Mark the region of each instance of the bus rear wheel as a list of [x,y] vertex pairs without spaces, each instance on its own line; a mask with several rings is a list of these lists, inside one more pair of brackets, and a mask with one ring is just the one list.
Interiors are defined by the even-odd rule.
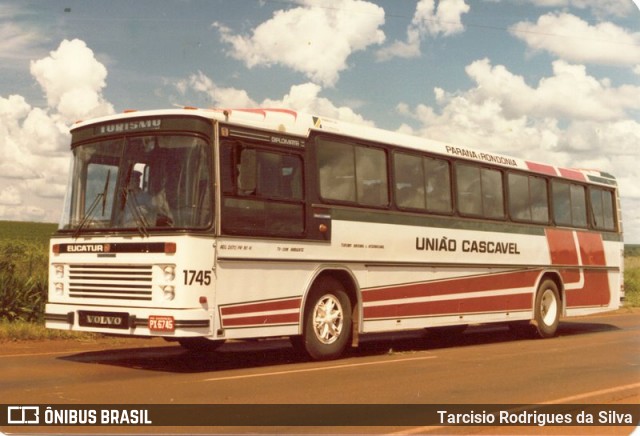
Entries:
[[305,305],[302,335],[291,339],[295,348],[302,351],[311,358],[315,360],[328,360],[337,358],[343,353],[350,339],[352,325],[351,308],[351,302],[341,283],[332,277],[326,277],[319,280],[312,289]]
[[546,279],[541,284],[536,295],[534,319],[537,333],[539,337],[544,338],[552,337],[556,334],[559,322],[561,310],[561,302],[557,285],[553,280]]

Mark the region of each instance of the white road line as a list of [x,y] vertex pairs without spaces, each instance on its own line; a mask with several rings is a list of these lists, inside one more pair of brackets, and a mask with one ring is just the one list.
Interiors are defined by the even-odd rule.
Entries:
[[587,398],[596,396],[609,394],[634,389],[640,389],[640,383],[634,383],[632,384],[628,384],[606,389],[598,390],[559,399],[541,403],[539,404],[557,404],[570,403]]
[[[570,404],[576,401],[599,396],[609,394],[635,389],[640,389],[640,383],[634,383],[630,384],[610,388],[592,391],[580,394],[561,398],[539,403],[536,404],[546,405],[559,404]],[[426,432],[451,427],[442,425],[443,426],[430,426],[418,427],[396,432],[389,433],[393,435],[402,435],[423,434]],[[522,409],[513,409],[518,411]]]
[[232,376],[218,377],[206,379],[204,381],[210,382],[232,380],[254,378],[293,374],[328,370],[337,369],[351,368],[364,366],[379,365],[424,360],[435,359],[437,356],[426,356],[422,357],[399,359],[371,362],[348,364],[319,367],[280,371]]

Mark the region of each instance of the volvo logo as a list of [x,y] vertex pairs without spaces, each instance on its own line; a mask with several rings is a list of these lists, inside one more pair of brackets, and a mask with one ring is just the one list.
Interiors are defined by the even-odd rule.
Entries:
[[91,315],[87,315],[87,320],[90,324],[95,325],[118,326],[122,325],[123,321],[122,317],[118,316]]

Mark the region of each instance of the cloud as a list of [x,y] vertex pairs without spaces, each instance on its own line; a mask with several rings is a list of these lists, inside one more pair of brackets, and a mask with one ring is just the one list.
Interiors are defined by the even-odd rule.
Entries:
[[640,123],[631,115],[640,109],[639,87],[627,86],[613,87],[608,79],[598,80],[587,74],[584,66],[569,64],[563,61],[553,62],[553,75],[540,80],[533,86],[501,65],[493,66],[486,58],[468,65],[466,71],[475,84],[468,89],[449,93],[435,87],[436,106],[398,104],[396,111],[418,127],[403,123],[399,130],[405,133],[414,134],[454,144],[566,167],[596,169],[609,172],[616,176],[621,195],[623,220],[631,240],[637,240],[639,234],[629,224],[640,222],[637,212],[640,201],[640,167],[637,163],[640,159]]
[[2,68],[11,66],[11,61],[22,60],[28,59],[29,53],[34,45],[43,38],[36,30],[26,30],[14,23],[8,22],[6,23],[0,23],[0,40],[3,42],[0,46],[0,59],[6,61]]
[[22,199],[20,194],[18,190],[15,186],[10,186],[0,191],[0,205],[9,206],[16,206],[22,204]]
[[347,106],[337,106],[328,99],[320,96],[322,90],[321,86],[310,82],[303,84],[291,86],[288,93],[280,98],[270,99],[265,99],[261,102],[256,101],[250,97],[246,91],[228,87],[220,87],[202,72],[196,73],[174,85],[183,96],[192,92],[204,96],[207,103],[214,107],[235,108],[245,108],[268,107],[289,108],[296,111],[305,112],[362,124],[373,124]]
[[75,120],[114,113],[113,107],[102,95],[107,73],[106,68],[96,60],[92,52],[82,40],[63,40],[57,49],[44,58],[31,62],[31,74],[43,91],[47,102],[47,107],[33,107],[21,95],[0,96],[0,154],[2,158],[0,165],[0,219],[38,219],[57,220],[60,201],[65,194],[69,157],[68,150],[70,138],[68,125]]
[[23,67],[23,63],[17,61],[28,61],[41,43],[46,40],[46,36],[38,29],[21,22],[20,18],[28,13],[17,4],[6,4],[0,4],[0,40],[2,43],[0,46],[0,58],[3,62],[3,68],[11,68],[18,69]]
[[525,42],[529,48],[535,51],[546,51],[558,57],[572,62],[607,65],[633,67],[640,64],[640,32],[631,32],[610,22],[602,22],[595,25],[591,25],[577,16],[567,13],[549,13],[538,18],[537,23],[525,22],[520,22],[510,27],[509,31],[515,36]]
[[[438,107],[419,105],[412,108],[405,104],[399,104],[396,111],[421,124],[413,133],[449,142],[536,160],[553,162],[559,165],[599,167],[603,170],[612,171],[624,161],[636,162],[639,155],[637,145],[640,140],[640,123],[629,119],[629,112],[640,109],[640,87],[626,86],[614,87],[605,79],[598,80],[587,74],[583,66],[570,65],[563,61],[553,62],[553,76],[543,78],[534,86],[527,84],[522,76],[514,74],[502,65],[492,66],[487,59],[472,62],[465,70],[476,85],[468,90],[448,93],[438,87],[434,91]],[[634,165],[621,170],[623,174],[640,175]],[[411,129],[406,125],[402,126],[403,132]]]
[[220,33],[222,41],[230,46],[229,55],[243,62],[248,67],[280,65],[301,73],[314,82],[327,86],[332,86],[337,82],[340,72],[348,68],[347,60],[351,54],[365,49],[371,45],[381,44],[385,38],[384,33],[379,29],[384,23],[384,10],[375,4],[359,0],[330,0],[319,3],[312,0],[299,0],[300,7],[275,12],[272,18],[255,27],[250,35],[235,35],[229,27],[216,22],[212,24]]
[[508,117],[518,117],[526,115],[542,117],[556,117],[569,119],[602,121],[615,120],[625,116],[629,110],[640,110],[640,86],[624,85],[617,87],[612,86],[609,79],[598,79],[589,75],[583,65],[573,65],[561,60],[553,62],[553,76],[541,79],[535,88],[526,84],[523,77],[510,72],[502,65],[492,66],[487,58],[474,62],[466,67],[466,72],[478,85],[472,93],[476,100],[494,99],[498,101]]
[[566,8],[571,7],[583,10],[586,9],[590,9],[597,17],[602,18],[609,16],[624,17],[630,15],[634,10],[634,4],[629,0],[543,0],[528,0],[533,4],[540,7],[557,8]]
[[113,113],[113,106],[104,99],[101,92],[106,85],[107,71],[103,64],[97,61],[92,50],[87,47],[85,42],[78,39],[62,41],[57,50],[51,52],[49,56],[31,63],[31,73],[40,85],[45,93],[49,107],[57,110],[60,115],[67,120],[76,120],[83,117],[90,117]]
[[246,91],[230,87],[222,87],[216,84],[202,72],[198,71],[197,73],[193,74],[186,79],[178,81],[175,86],[182,95],[186,95],[191,91],[205,96],[208,104],[214,107],[224,107],[245,108],[256,107],[257,103],[251,99]]
[[421,50],[421,41],[428,36],[448,36],[463,32],[464,28],[461,19],[463,14],[469,12],[470,6],[466,4],[464,0],[425,0],[421,0],[417,3],[415,12],[411,22],[407,29],[407,41],[396,41],[377,51],[376,56],[379,61],[386,61],[395,57],[406,58],[412,58],[420,56]]

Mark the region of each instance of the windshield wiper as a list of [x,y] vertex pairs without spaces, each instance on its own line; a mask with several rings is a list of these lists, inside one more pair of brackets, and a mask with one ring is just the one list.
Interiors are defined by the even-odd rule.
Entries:
[[102,199],[102,215],[104,215],[105,211],[107,194],[110,180],[110,176],[111,170],[109,170],[106,178],[105,185],[103,191],[98,193],[89,208],[84,217],[74,232],[73,237],[76,240],[84,227],[87,223],[93,216],[93,214],[97,207],[100,199]]
[[125,187],[122,188],[125,204],[125,208],[129,208],[135,220],[136,224],[136,228],[140,233],[144,237],[149,237],[150,235],[148,231],[148,224],[143,214],[140,209],[140,205],[135,197],[135,194],[132,189]]

